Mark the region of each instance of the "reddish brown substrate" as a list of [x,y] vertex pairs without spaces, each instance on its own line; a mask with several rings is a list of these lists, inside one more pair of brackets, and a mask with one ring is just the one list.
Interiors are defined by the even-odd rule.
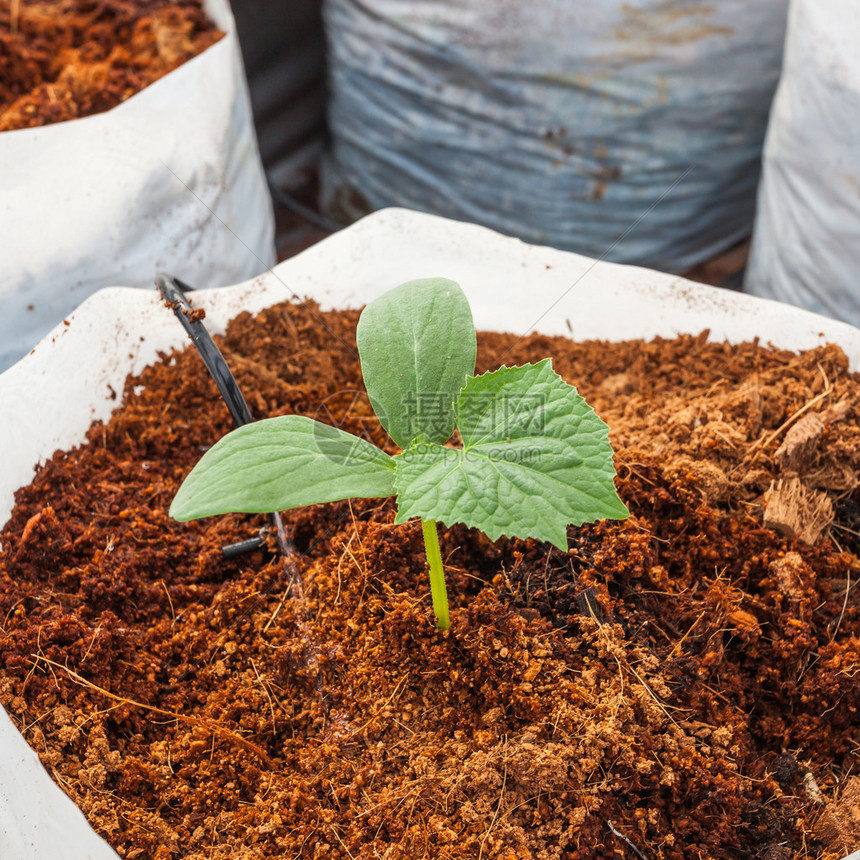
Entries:
[[[857,599],[859,510],[853,492],[858,453],[860,385],[835,347],[797,355],[749,344],[733,349],[698,338],[613,344],[487,335],[479,337],[480,369],[553,355],[555,367],[588,398],[610,425],[628,520],[570,529],[568,554],[531,541],[489,540],[461,526],[443,532],[453,628],[444,635],[434,630],[419,526],[394,526],[391,500],[341,503],[286,513],[305,601],[289,596],[283,561],[262,551],[227,563],[220,546],[255,535],[264,518],[228,516],[180,526],[166,516],[172,494],[202,451],[229,428],[229,419],[195,352],[178,353],[127,383],[123,406],[76,451],[56,454],[17,496],[16,510],[0,536],[0,700],[52,773],[106,838],[128,858],[401,858],[582,860],[643,854],[649,858],[836,858],[859,846],[856,822],[860,625]],[[234,322],[221,344],[257,417],[303,412],[386,443],[362,392],[353,336],[357,315],[284,305]],[[763,494],[780,478],[830,499],[836,519],[811,546],[761,526]],[[786,455],[785,438],[803,415],[821,415],[822,432]],[[828,803],[816,803],[813,778]]]
[[205,17],[200,0],[173,2],[161,0],[0,0],[0,131],[40,126],[87,116],[111,109],[210,46],[224,35]]

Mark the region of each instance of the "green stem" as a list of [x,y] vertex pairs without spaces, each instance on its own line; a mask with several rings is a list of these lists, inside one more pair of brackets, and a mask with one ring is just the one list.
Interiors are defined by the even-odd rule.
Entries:
[[445,630],[450,628],[449,612],[447,594],[436,523],[434,520],[422,520],[422,528],[430,579],[432,599],[438,629]]

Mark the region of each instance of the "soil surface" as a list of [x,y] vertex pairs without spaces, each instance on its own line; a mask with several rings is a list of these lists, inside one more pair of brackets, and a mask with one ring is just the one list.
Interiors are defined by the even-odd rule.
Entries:
[[201,0],[38,0],[0,0],[0,131],[40,126],[87,116],[111,109],[210,46],[224,35],[204,15]]
[[[698,337],[613,344],[534,336],[479,335],[479,370],[553,356],[555,369],[585,395],[610,427],[628,520],[570,528],[568,553],[533,541],[489,540],[464,526],[441,531],[453,625],[445,635],[434,628],[419,524],[395,525],[392,499],[345,502],[288,512],[283,518],[295,551],[285,562],[273,545],[228,560],[221,547],[257,536],[265,517],[226,516],[180,525],[166,515],[170,499],[202,451],[230,428],[229,416],[194,351],[177,352],[129,382],[111,422],[93,426],[81,448],[55,454],[18,495],[15,511],[0,535],[0,700],[53,776],[125,858],[357,858],[475,860],[623,858],[839,858],[860,846],[858,731],[860,700],[860,500],[856,488],[860,451],[860,381],[835,346],[796,354],[751,343],[733,348]],[[286,304],[235,320],[220,344],[257,418],[295,412],[319,418],[393,448],[374,419],[362,388],[353,332],[359,314]]]

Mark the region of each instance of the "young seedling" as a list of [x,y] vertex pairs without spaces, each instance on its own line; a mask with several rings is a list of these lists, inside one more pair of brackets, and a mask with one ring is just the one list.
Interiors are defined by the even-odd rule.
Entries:
[[[606,425],[576,391],[553,371],[550,359],[473,376],[476,357],[476,336],[468,301],[457,283],[443,279],[424,279],[403,284],[368,304],[357,326],[357,342],[366,389],[378,420],[403,453],[390,456],[366,440],[303,416],[290,415],[261,420],[230,432],[207,451],[180,487],[169,511],[180,522],[228,512],[266,513],[350,498],[397,496],[396,524],[416,517],[421,519],[437,628],[450,628],[447,596],[436,522],[450,526],[458,522],[484,531],[492,541],[503,535],[543,540],[567,551],[567,525],[629,515],[613,486],[615,473]],[[463,445],[450,445],[456,428]]]

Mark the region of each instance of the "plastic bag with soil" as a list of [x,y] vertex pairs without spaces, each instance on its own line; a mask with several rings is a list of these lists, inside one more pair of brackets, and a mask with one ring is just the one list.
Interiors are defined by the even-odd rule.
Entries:
[[[274,222],[251,117],[241,57],[231,11],[226,0],[207,0],[202,9],[224,34],[220,39],[193,4],[180,4],[174,9],[158,3],[103,5],[81,12],[79,25],[63,27],[75,7],[67,0],[61,11],[46,16],[44,6],[12,2],[4,38],[1,95],[5,103],[0,148],[4,179],[0,186],[0,232],[5,236],[0,271],[0,371],[22,356],[94,291],[115,284],[148,286],[157,270],[167,269],[200,286],[223,286],[258,275],[274,262]],[[15,52],[24,53],[19,40],[33,29],[26,56],[15,66]],[[209,45],[195,56],[194,44]]]
[[[195,352],[169,353],[185,335],[154,294],[109,291],[94,298],[45,352],[0,377],[0,399],[33,430],[23,436],[0,424],[14,459],[45,462],[34,481],[4,474],[0,566],[4,707],[98,829],[129,856],[211,856],[215,851],[269,856],[427,856],[455,860],[564,855],[595,859],[634,849],[670,860],[756,856],[844,856],[852,844],[850,779],[857,706],[856,523],[840,511],[837,530],[808,544],[762,526],[759,502],[771,483],[791,476],[838,499],[858,464],[858,332],[799,311],[508,240],[481,229],[408,213],[382,213],[287,262],[261,283],[194,297],[257,416],[305,413],[384,440],[363,398],[353,339],[358,310],[323,313],[314,302],[280,304],[284,283],[299,283],[327,304],[354,306],[418,272],[441,267],[467,284],[480,326],[521,333],[481,335],[479,368],[553,355],[558,371],[582,390],[609,423],[631,519],[570,530],[567,554],[527,541],[496,541],[455,526],[442,536],[454,604],[452,633],[440,636],[429,612],[419,529],[393,525],[390,503],[343,503],[290,513],[287,524],[304,584],[304,603],[288,591],[281,559],[264,550],[224,560],[221,547],[258,529],[259,519],[231,516],[182,526],[167,519],[168,500],[200,452],[232,424]],[[28,809],[50,808],[59,789],[29,789],[12,769],[2,787]],[[587,271],[614,301],[590,305],[569,285]],[[558,301],[534,335],[522,325],[539,297],[557,299],[565,289],[573,296]],[[752,325],[783,349],[722,342]],[[88,367],[91,393],[63,389],[66,366]],[[45,396],[22,403],[25,373],[38,363]],[[49,433],[58,399],[70,426],[60,442]],[[638,326],[646,341],[607,343],[625,324]],[[695,327],[700,312],[713,321],[712,333],[674,336]],[[557,336],[577,326],[579,343]]]

